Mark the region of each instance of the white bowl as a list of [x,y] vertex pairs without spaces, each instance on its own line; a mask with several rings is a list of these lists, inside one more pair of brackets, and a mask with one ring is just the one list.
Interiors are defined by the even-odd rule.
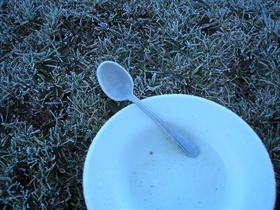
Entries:
[[110,118],[100,130],[89,148],[84,167],[83,182],[84,196],[88,210],[107,209],[150,209],[204,209],[243,209],[255,209],[273,210],[275,202],[276,188],[274,171],[268,153],[256,133],[238,116],[224,107],[211,101],[198,97],[186,95],[162,95],[144,99],[143,102],[167,121],[177,126],[186,136],[199,145],[201,152],[197,158],[188,158],[173,141],[169,140],[153,122],[134,105],[129,105]]

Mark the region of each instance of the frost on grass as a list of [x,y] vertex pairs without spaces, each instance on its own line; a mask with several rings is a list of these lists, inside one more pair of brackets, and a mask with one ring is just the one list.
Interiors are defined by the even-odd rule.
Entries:
[[118,104],[105,97],[98,85],[94,74],[97,64],[106,59],[111,59],[119,62],[129,70],[135,80],[137,96],[144,97],[158,94],[177,93],[192,94],[208,98],[226,106],[240,115],[257,131],[269,151],[279,181],[280,165],[280,75],[279,71],[280,51],[280,2],[269,0],[206,1],[201,0],[185,1],[74,1],[2,0],[0,4],[0,174],[0,209],[85,209],[82,192],[82,168],[87,149],[97,131],[108,118],[126,104]]

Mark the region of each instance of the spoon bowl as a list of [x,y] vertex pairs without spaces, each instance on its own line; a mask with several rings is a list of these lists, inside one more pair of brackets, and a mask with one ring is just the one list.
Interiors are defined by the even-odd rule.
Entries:
[[105,61],[100,64],[97,69],[97,78],[100,85],[104,93],[110,98],[116,101],[122,101],[129,100],[133,94],[133,85],[134,87],[133,81],[130,75],[122,66],[117,63],[110,61]]

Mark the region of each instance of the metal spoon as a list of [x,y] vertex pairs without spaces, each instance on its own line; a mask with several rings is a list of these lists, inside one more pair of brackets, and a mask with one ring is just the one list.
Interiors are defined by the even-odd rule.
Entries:
[[187,155],[190,157],[194,157],[198,156],[199,152],[198,146],[188,139],[184,138],[184,136],[177,131],[173,126],[164,121],[146,106],[142,103],[140,99],[136,97],[133,93],[133,89],[134,85],[132,78],[130,75],[122,66],[115,62],[111,61],[104,61],[98,66],[97,71],[97,78],[100,85],[105,94],[110,98],[116,101],[123,101],[128,100],[134,103],[148,116],[170,137],[176,142],[185,153]]

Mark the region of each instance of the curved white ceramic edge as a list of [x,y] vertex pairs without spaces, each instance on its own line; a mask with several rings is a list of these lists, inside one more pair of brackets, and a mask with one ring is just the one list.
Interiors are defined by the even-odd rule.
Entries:
[[[150,97],[143,100],[143,102],[147,101],[152,100],[159,97],[190,97],[196,100],[201,100],[205,103],[206,102],[211,104],[217,106],[224,111],[229,113],[245,127],[250,130],[251,134],[254,134],[258,140],[256,143],[260,146],[265,154],[267,161],[266,159],[266,164],[268,164],[267,168],[271,169],[269,170],[271,171],[267,171],[267,174],[270,174],[273,179],[273,192],[266,192],[269,193],[273,193],[273,197],[271,201],[270,202],[270,207],[267,206],[267,210],[271,210],[274,208],[276,197],[276,185],[275,176],[272,163],[271,162],[269,155],[264,145],[260,139],[250,126],[242,119],[233,112],[230,110],[219,104],[209,100],[199,97],[190,95],[176,94],[172,94],[168,95],[163,95]],[[93,150],[94,146],[96,143],[94,140],[91,144],[89,149],[87,155],[84,165],[83,178],[83,191],[86,204],[86,205],[89,210],[93,210],[91,207],[94,202],[88,198],[90,191],[87,187],[89,180],[88,168],[90,167],[88,160],[93,154]],[[124,112],[129,107],[134,105],[128,105],[130,106],[124,108],[111,117],[102,127],[99,131],[95,137],[95,139],[98,139],[100,135],[101,137],[103,134],[103,132],[108,125],[116,118]],[[248,208],[251,209],[256,209],[256,205],[254,208]],[[257,183],[260,184],[265,185],[265,183]],[[258,197],[255,198],[258,199]],[[259,208],[262,209],[264,208]]]

